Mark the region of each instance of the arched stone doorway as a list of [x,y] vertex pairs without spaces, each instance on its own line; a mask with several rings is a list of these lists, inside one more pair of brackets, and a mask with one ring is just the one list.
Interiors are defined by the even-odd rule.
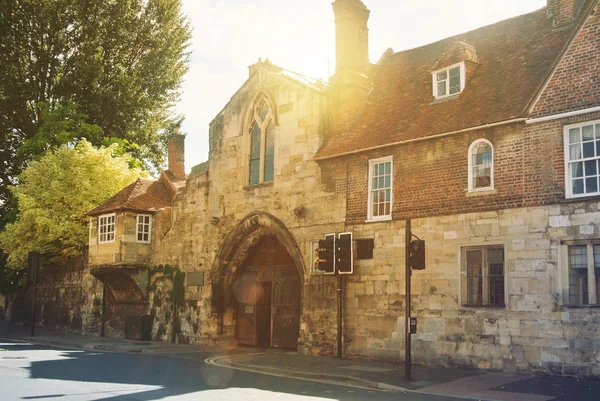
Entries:
[[300,279],[292,258],[274,236],[264,236],[250,253],[233,283],[233,290],[236,306],[236,328],[235,332],[238,343],[263,347],[297,348],[300,319]]
[[264,347],[297,348],[300,324],[301,308],[301,296],[304,277],[302,258],[296,243],[291,235],[279,220],[266,213],[255,213],[245,218],[227,238],[215,262],[212,278],[213,286],[213,307],[215,312],[221,316],[224,335],[232,335],[241,344]]

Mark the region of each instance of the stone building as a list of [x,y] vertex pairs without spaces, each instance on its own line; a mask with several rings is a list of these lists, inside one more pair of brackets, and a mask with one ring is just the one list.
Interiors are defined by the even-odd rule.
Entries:
[[[368,10],[360,0],[336,0],[333,4],[336,28],[337,70],[328,83],[311,81],[265,60],[250,66],[248,78],[210,124],[210,158],[184,178],[182,136],[173,135],[169,148],[169,169],[156,181],[137,181],[91,213],[89,264],[91,273],[106,285],[116,316],[151,314],[154,338],[201,343],[226,342],[297,349],[304,354],[337,354],[337,278],[315,268],[315,252],[319,240],[329,233],[353,233],[354,273],[345,277],[343,288],[342,353],[350,358],[404,359],[405,267],[405,224],[410,219],[413,233],[426,242],[426,269],[412,273],[412,315],[418,317],[419,330],[412,338],[414,362],[583,375],[600,375],[600,117],[600,7],[596,0],[549,0],[546,8],[401,53],[387,50],[375,65],[368,62]],[[176,266],[185,276],[182,301],[172,308],[164,294],[174,295],[175,283],[152,285],[154,266]],[[117,334],[123,319],[113,325]]]

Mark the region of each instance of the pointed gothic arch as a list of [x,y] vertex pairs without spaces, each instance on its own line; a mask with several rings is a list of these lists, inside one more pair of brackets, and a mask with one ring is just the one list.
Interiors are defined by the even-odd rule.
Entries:
[[277,121],[277,107],[272,95],[262,90],[258,90],[252,97],[245,107],[242,119],[242,134],[244,139],[247,157],[247,185],[256,185],[265,182],[272,182],[275,178],[275,141]]
[[268,213],[260,212],[254,212],[242,219],[225,239],[221,248],[213,263],[211,278],[213,292],[212,299],[212,305],[215,312],[219,314],[223,313],[227,307],[231,307],[234,300],[232,289],[236,275],[246,260],[250,252],[263,237],[268,236],[275,237],[292,258],[302,286],[306,278],[306,269],[299,246],[292,235],[281,221]]

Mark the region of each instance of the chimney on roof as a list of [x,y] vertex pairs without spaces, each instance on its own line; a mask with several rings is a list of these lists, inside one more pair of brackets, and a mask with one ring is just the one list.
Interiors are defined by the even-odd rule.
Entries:
[[370,71],[370,65],[368,57],[368,34],[367,23],[370,12],[360,0],[335,0],[332,5],[335,16],[336,38],[336,72],[330,79],[332,98],[332,119],[331,128],[333,133],[346,132],[351,128],[363,111],[367,104],[367,98],[372,85],[369,75]]
[[180,125],[175,125],[173,134],[168,139],[168,168],[169,170],[177,180],[185,180],[185,161],[184,157],[185,147],[185,136],[179,133]]
[[571,26],[574,22],[582,8],[586,0],[547,0],[547,9],[548,17],[553,19],[553,25],[555,29],[567,28]]
[[336,71],[346,70],[363,71],[369,61],[368,56],[368,32],[367,23],[370,12],[360,0],[335,0],[332,4],[335,16],[336,40]]

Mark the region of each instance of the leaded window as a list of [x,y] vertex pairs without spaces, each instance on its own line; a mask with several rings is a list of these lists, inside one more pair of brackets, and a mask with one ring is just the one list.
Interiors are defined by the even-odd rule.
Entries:
[[479,139],[471,144],[469,148],[469,191],[489,190],[493,189],[493,148],[491,143],[484,139]]
[[568,305],[592,305],[600,303],[600,243],[588,242],[577,244],[569,245],[567,254],[568,260]]
[[481,246],[463,248],[462,257],[462,297],[464,305],[477,306],[505,306],[504,265],[504,250],[502,246]]
[[577,197],[595,195],[600,195],[600,121],[596,121],[567,127],[565,129],[565,152],[567,197]]
[[261,97],[253,104],[253,115],[249,133],[250,137],[249,185],[254,185],[263,182],[270,182],[274,180],[274,169],[275,129],[273,113],[266,99]]

